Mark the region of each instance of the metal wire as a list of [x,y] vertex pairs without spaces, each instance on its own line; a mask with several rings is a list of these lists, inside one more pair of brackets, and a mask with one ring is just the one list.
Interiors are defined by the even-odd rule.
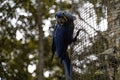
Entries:
[[[120,36],[115,36],[119,33],[120,34],[118,31],[120,28],[118,27],[116,28],[115,25],[116,23],[109,23],[109,21],[108,16],[111,15],[106,12],[110,11],[110,5],[110,1],[106,2],[109,3],[109,4],[100,6],[99,2],[98,2],[95,4],[99,6],[98,7],[94,7],[96,6],[92,3],[88,1],[82,4],[74,4],[75,8],[77,5],[77,10],[72,11],[77,13],[75,13],[76,18],[75,23],[75,27],[74,34],[76,34],[77,30],[80,29],[81,29],[77,42],[75,42],[72,46],[71,62],[72,66],[72,74],[73,80],[119,80],[115,77],[117,76],[119,71],[118,70],[120,67],[120,59],[118,58],[119,52],[118,48],[119,48],[118,42],[119,44],[120,42]],[[120,15],[115,15],[119,13],[117,11],[116,14],[111,14],[114,16],[111,18],[115,17],[117,18]],[[114,26],[115,28],[111,28],[114,30],[111,30],[110,26]],[[117,44],[118,46],[116,48],[116,41],[117,39]],[[115,37],[110,37],[110,36],[114,36]],[[117,34],[115,35],[113,34]],[[82,6],[79,6],[80,5]]]

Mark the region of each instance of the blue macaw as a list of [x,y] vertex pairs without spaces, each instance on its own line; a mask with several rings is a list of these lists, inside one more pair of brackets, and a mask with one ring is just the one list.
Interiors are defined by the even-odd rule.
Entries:
[[57,22],[55,28],[54,27],[53,37],[52,46],[52,50],[53,54],[56,52],[60,60],[60,62],[61,64],[63,60],[65,67],[65,68],[67,72],[68,76],[70,76],[70,59],[67,53],[67,51],[68,45],[72,43],[75,39],[73,39],[73,34],[74,26],[74,22],[73,24],[74,19],[73,15],[65,11],[58,11],[55,15],[56,18],[60,18],[64,19],[63,23],[61,20],[61,22]]

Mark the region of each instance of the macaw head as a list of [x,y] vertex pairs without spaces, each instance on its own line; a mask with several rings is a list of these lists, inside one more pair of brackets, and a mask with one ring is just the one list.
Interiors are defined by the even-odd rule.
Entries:
[[68,20],[68,19],[65,15],[65,11],[58,11],[55,15],[55,17],[58,23],[63,24],[67,22]]
[[64,23],[69,22],[67,23],[72,22],[75,20],[75,17],[70,13],[66,11],[58,11],[57,13],[56,11],[55,17],[58,23]]

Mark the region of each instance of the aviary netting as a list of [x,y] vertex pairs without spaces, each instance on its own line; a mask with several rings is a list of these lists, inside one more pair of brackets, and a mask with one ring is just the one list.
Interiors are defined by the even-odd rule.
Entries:
[[[117,30],[119,31],[120,28],[113,28],[116,27],[116,24],[120,26],[120,15],[118,15],[120,12],[120,11],[114,13],[113,14],[111,10],[115,11],[115,9],[113,7],[116,7],[115,4],[116,4],[120,5],[120,3],[120,1],[118,0],[107,0],[109,1],[103,0],[90,0],[82,1],[78,0],[76,3],[76,0],[73,0],[73,13],[76,17],[75,23],[75,27],[74,34],[76,34],[77,30],[81,30],[79,35],[78,38],[77,42],[76,42],[72,44],[71,55],[71,71],[72,71],[71,75],[73,78],[73,80],[116,80],[120,79],[118,76],[120,75],[120,61],[119,57],[120,57],[119,51],[120,45],[120,37],[116,31]],[[119,5],[119,9],[117,6],[117,11],[118,10],[120,9],[120,6]],[[113,21],[110,19],[113,18]],[[119,20],[117,21],[115,21],[117,19]],[[118,24],[116,23],[114,22],[118,22]],[[114,16],[115,18],[115,20],[114,21]],[[111,7],[112,5],[114,6],[112,7]],[[111,26],[112,24],[112,28]],[[111,21],[113,22],[110,22]],[[115,30],[112,30],[113,29]]]

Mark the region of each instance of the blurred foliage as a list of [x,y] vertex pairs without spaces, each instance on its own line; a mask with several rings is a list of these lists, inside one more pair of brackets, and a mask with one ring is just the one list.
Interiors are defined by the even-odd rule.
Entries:
[[[5,80],[37,80],[36,71],[37,73],[36,69],[34,72],[30,73],[28,70],[28,66],[31,65],[37,64],[38,60],[38,30],[37,26],[38,18],[37,8],[38,4],[37,5],[37,0],[0,0],[0,79]],[[62,69],[54,70],[54,67],[58,67],[59,63],[56,56],[52,63],[51,60],[51,35],[47,37],[44,37],[44,57],[45,55],[44,64],[44,71],[51,71],[55,72],[51,75],[50,74],[50,78],[46,78],[45,80],[58,80],[56,79],[61,78],[64,80],[64,77]],[[42,13],[42,21],[50,19],[51,23],[54,23],[56,22],[52,19],[49,18],[54,18],[54,15],[56,11],[60,10],[60,6],[62,6],[55,0],[42,0],[42,7],[41,5]],[[64,0],[64,2],[62,2],[63,6],[63,9],[68,9],[68,6],[65,5],[69,5],[71,4],[67,4]],[[55,12],[54,13],[50,13],[50,10],[55,10]],[[51,25],[53,26],[49,26],[51,30],[53,27],[54,24]],[[22,38],[21,39],[17,39],[18,36],[19,38],[22,34]],[[53,31],[50,31],[50,35],[51,33]],[[61,66],[62,68],[64,67],[62,66]],[[21,34],[16,34],[19,33]]]
[[[28,70],[28,65],[33,65],[38,63],[38,26],[37,28],[38,19],[37,4],[37,0],[0,0],[0,79],[5,80],[37,80],[37,76],[36,75],[37,71],[36,69],[31,74]],[[72,6],[76,6],[80,3],[84,3],[83,4],[87,1],[88,1],[94,5],[94,7],[97,17],[97,23],[101,22],[101,18],[105,18],[105,15],[103,9],[107,9],[104,6],[111,7],[115,4],[115,2],[111,2],[111,6],[109,5],[110,1],[104,0],[84,0],[86,1],[79,0],[79,2],[73,4],[73,5],[67,0],[60,0],[60,2],[57,0],[42,0],[42,9],[41,7],[42,11],[42,21],[46,20],[50,20],[50,21],[52,25],[48,27],[50,31],[49,34],[51,34],[47,37],[44,36],[43,42],[44,40],[44,57],[45,55],[44,62],[44,73],[45,71],[49,71],[51,72],[48,78],[44,77],[45,79],[46,80],[65,80],[64,70],[63,66],[59,65],[59,61],[56,55],[54,59],[53,58],[53,62],[51,62],[51,39],[52,30],[54,26],[55,22],[54,17],[55,12],[57,11],[61,9],[64,10],[74,11],[72,12],[75,13],[74,10],[71,10]],[[86,50],[82,56],[82,54],[78,56],[78,60],[82,61],[83,59],[84,63],[79,66],[75,65],[75,66],[80,68],[84,72],[82,73],[73,72],[72,76],[73,76],[75,80],[79,80],[77,79],[84,80],[109,80],[109,73],[107,69],[115,68],[119,70],[118,71],[114,70],[116,74],[117,71],[116,77],[119,79],[120,72],[119,68],[120,68],[119,62],[120,64],[120,62],[119,58],[114,55],[98,54],[103,52],[104,50],[108,49],[108,44],[109,44],[106,38],[101,36],[97,36],[96,39],[92,45],[92,47],[86,47],[90,50]],[[91,55],[94,54],[99,59],[95,60],[91,60],[87,58],[87,57]],[[16,39],[22,35],[24,37],[20,39]],[[56,11],[52,13],[50,13],[51,9]],[[79,7],[75,7],[76,11]],[[17,35],[18,31],[21,34]],[[99,4],[99,6],[95,5]],[[86,67],[83,66],[87,65],[86,66]],[[57,67],[60,66],[60,68]]]

